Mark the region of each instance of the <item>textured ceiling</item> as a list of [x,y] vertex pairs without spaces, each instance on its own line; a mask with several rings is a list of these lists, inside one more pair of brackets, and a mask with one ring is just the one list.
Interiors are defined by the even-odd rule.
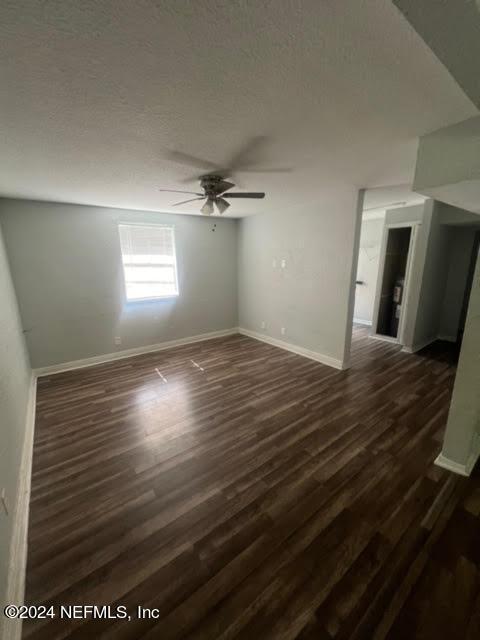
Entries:
[[[359,187],[411,183],[418,135],[477,114],[477,110],[390,0],[198,0],[190,1],[166,0],[3,0],[0,6],[0,109],[2,113],[0,195],[169,211],[176,197],[158,192],[156,188],[183,188],[178,182],[192,174],[192,170],[166,158],[170,149],[208,158],[222,165],[247,140],[260,134],[269,137],[258,160],[266,166],[289,166],[295,170],[290,174],[239,174],[243,187],[267,192],[266,200],[233,202],[230,215],[311,207],[320,202],[323,187],[351,183]],[[195,205],[186,205],[180,211],[194,213]]]

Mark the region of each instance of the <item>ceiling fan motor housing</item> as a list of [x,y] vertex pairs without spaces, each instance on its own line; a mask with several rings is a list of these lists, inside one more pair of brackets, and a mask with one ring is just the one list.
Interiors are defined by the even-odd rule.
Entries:
[[221,193],[225,190],[223,183],[223,178],[218,175],[205,175],[200,178],[200,182],[201,186],[204,190],[207,197],[214,199]]

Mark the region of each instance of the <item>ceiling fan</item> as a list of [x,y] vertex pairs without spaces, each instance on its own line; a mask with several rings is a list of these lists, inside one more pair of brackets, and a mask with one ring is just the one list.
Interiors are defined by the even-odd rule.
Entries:
[[209,172],[189,178],[181,182],[188,182],[194,179],[200,181],[200,187],[204,192],[194,191],[159,189],[164,192],[192,194],[196,197],[175,203],[171,206],[178,206],[198,200],[206,200],[200,211],[206,215],[211,215],[214,211],[214,204],[220,214],[224,213],[230,205],[228,199],[237,198],[261,199],[265,197],[265,192],[232,192],[228,191],[236,184],[227,180],[237,172],[285,173],[292,170],[288,168],[263,168],[258,166],[255,160],[255,156],[268,138],[259,136],[251,139],[237,152],[231,157],[229,162],[222,167],[212,162],[191,155],[176,151],[168,151],[168,158],[176,162],[199,168]]
[[228,190],[235,186],[234,183],[228,182],[218,175],[206,175],[200,177],[200,185],[205,193],[175,190],[161,189],[159,191],[178,193],[188,193],[196,196],[196,197],[175,203],[171,206],[179,206],[193,201],[206,200],[200,210],[202,214],[207,215],[214,213],[214,204],[221,215],[227,210],[230,204],[226,198],[248,198],[261,199],[265,197],[265,192],[231,192],[227,193]]

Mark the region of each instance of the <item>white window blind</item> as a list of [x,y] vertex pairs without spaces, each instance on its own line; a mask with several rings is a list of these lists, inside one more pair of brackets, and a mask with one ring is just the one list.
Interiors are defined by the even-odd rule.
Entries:
[[119,224],[119,230],[127,300],[143,300],[174,296],[178,295],[177,267],[176,262],[174,232],[173,227],[156,225]]

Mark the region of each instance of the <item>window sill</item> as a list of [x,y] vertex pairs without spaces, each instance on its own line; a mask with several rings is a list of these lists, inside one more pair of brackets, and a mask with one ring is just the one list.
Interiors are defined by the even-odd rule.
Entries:
[[163,296],[152,297],[144,298],[126,299],[126,303],[129,305],[139,303],[145,303],[154,302],[172,299],[180,297],[178,293],[174,294],[170,294]]

